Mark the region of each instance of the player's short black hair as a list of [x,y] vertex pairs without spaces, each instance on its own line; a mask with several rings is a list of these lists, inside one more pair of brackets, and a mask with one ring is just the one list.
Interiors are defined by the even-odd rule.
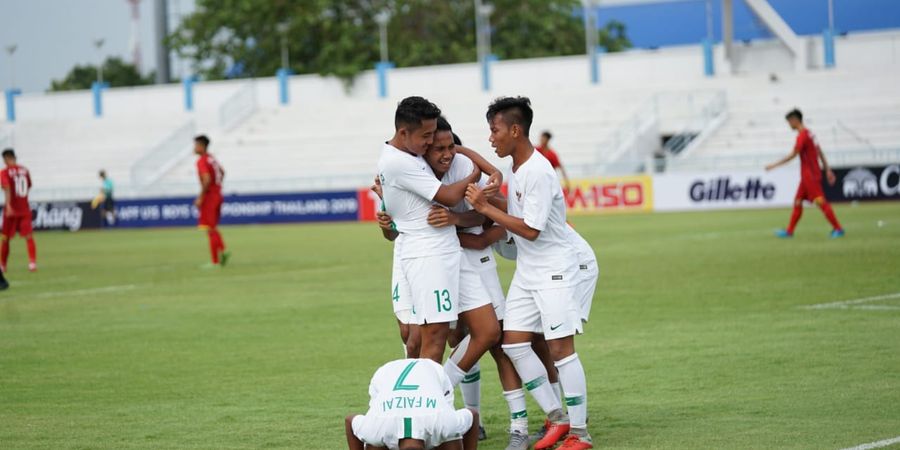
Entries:
[[205,135],[197,135],[194,139],[195,142],[203,143],[204,147],[208,147],[210,143],[210,139]]
[[102,177],[106,177],[106,171],[104,169],[100,169],[102,170],[99,170],[99,176]]
[[454,144],[460,146],[462,145],[462,142],[458,135],[454,132],[452,132],[453,140]]
[[3,150],[2,155],[3,158],[15,158],[16,156],[14,150],[11,148],[7,148]]
[[448,131],[452,132],[452,128],[450,124],[444,116],[439,116],[437,119],[437,131]]
[[542,132],[542,136],[544,137],[548,140],[552,139],[552,133],[549,131],[546,130]]
[[411,131],[415,131],[421,126],[423,121],[428,120],[437,119],[441,114],[441,110],[433,103],[422,97],[416,96],[412,96],[404,99],[398,104],[395,114],[395,129],[405,128]]
[[803,116],[802,112],[798,109],[794,108],[786,114],[785,119],[788,119],[795,118],[801,122],[803,121]]
[[501,97],[496,99],[489,106],[486,116],[489,123],[493,120],[496,115],[501,114],[505,122],[509,125],[518,125],[522,127],[527,137],[533,120],[533,111],[531,107],[530,98],[519,96],[517,97]]

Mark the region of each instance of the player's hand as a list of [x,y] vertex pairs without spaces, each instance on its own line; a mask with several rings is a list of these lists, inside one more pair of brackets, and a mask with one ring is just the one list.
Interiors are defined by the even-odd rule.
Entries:
[[770,171],[774,169],[777,166],[774,164],[768,164],[770,165],[766,165],[765,168],[766,171]]
[[829,185],[831,186],[835,185],[836,181],[836,177],[834,173],[830,168],[826,172],[826,178]]
[[4,216],[6,217],[10,217],[14,215],[14,210],[10,205],[6,205],[4,208]]
[[502,184],[503,180],[503,176],[501,172],[496,172],[490,176],[486,185],[483,190],[485,197],[491,198],[497,195],[500,191]]
[[481,213],[486,209],[489,204],[483,190],[479,189],[475,184],[469,184],[467,188],[465,196],[468,203],[477,211]]
[[391,216],[387,213],[383,211],[379,211],[376,213],[376,217],[379,227],[384,230],[393,231],[393,221]]
[[427,218],[428,224],[437,228],[449,226],[456,226],[459,222],[458,216],[454,213],[446,208],[433,204]]
[[370,188],[379,198],[383,200],[383,191],[380,180],[379,176],[376,175],[374,179],[374,183]]
[[201,197],[197,197],[194,202],[193,201],[195,207],[199,208],[200,207],[202,203],[202,199]]

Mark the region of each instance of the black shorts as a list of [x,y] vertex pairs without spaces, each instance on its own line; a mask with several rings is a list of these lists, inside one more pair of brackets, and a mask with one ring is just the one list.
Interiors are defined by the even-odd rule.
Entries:
[[102,209],[105,211],[114,212],[115,203],[113,198],[111,197],[113,196],[106,196],[106,197],[102,205]]

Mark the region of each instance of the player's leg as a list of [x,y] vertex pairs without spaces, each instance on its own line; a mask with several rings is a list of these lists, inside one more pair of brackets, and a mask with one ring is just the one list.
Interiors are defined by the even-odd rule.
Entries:
[[29,260],[28,269],[33,272],[37,270],[36,259],[37,254],[35,241],[33,237],[33,233],[32,220],[30,214],[21,218],[18,226],[20,235],[26,240],[27,252]]
[[803,209],[802,203],[807,194],[805,185],[801,180],[794,200],[794,204],[788,227],[784,230],[780,230],[775,234],[779,237],[792,237],[798,223],[802,215]]
[[354,434],[352,425],[354,417],[357,415],[348,415],[345,419],[345,433],[348,445],[348,450],[365,450],[365,444]]
[[814,202],[820,209],[832,227],[832,237],[840,237],[844,235],[844,231],[835,214],[830,204],[823,195],[821,195],[815,198]]
[[[575,438],[568,438],[562,449],[570,449],[592,448],[590,435],[587,430],[587,399],[586,378],[583,366],[575,350],[575,335],[582,332],[580,305],[576,305],[575,288],[544,289],[535,292],[536,301],[541,310],[544,334],[551,356],[558,371],[570,422],[570,435]],[[546,442],[550,438],[549,434],[534,447],[539,448],[541,442]]]
[[9,284],[3,272],[4,271],[0,271],[0,291],[5,290],[9,288]]
[[551,355],[549,347],[543,333],[534,333],[532,341],[532,348],[541,360],[545,367],[548,373],[548,380],[557,396],[561,398],[561,389],[559,385],[559,378],[557,369],[554,364],[554,360]]
[[[444,366],[445,373],[448,373],[448,378],[458,376],[456,371],[460,371],[458,366],[458,362],[466,353],[471,342],[471,335],[466,332],[466,327],[460,323],[452,330],[448,343],[453,349]],[[459,382],[459,385],[465,407],[476,412],[480,412],[481,385],[481,377],[480,366],[477,361],[468,372],[462,373],[463,377]],[[479,423],[480,440],[486,439],[483,428],[483,424]],[[459,336],[464,333],[464,337],[460,341]],[[453,378],[450,383],[454,383]]]
[[542,331],[541,314],[532,291],[525,290],[514,284],[509,289],[504,320],[503,349],[515,368],[526,389],[534,398],[551,422],[546,439],[538,442],[535,448],[550,448],[569,431],[568,419],[562,409],[560,398],[556,396],[548,381],[548,374],[546,368],[532,348],[531,344],[534,332]]
[[412,322],[409,326],[409,336],[406,343],[407,358],[421,358],[421,336],[420,327]]
[[226,246],[220,232],[219,232],[218,228],[221,218],[221,211],[223,200],[220,199],[216,205],[214,217],[215,222],[216,226],[215,228],[216,238],[218,249],[220,255],[221,261],[222,266],[225,266],[230,258],[230,252],[226,250]]
[[6,272],[10,248],[10,241],[15,235],[17,227],[17,218],[12,216],[3,216],[2,237],[2,243],[0,243],[0,268],[4,272]]

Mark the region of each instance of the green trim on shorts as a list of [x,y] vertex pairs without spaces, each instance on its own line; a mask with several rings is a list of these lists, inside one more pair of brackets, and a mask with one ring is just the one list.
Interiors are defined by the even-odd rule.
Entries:
[[412,418],[407,417],[403,419],[404,421],[404,426],[403,439],[411,439],[412,437]]
[[481,375],[480,371],[474,373],[466,375],[461,382],[461,383],[465,383],[467,384],[476,382],[480,380],[480,375]]
[[522,418],[526,418],[528,417],[527,412],[527,410],[523,410],[516,412],[512,412],[510,416],[512,421],[513,420]]
[[581,396],[569,397],[565,397],[565,402],[567,406],[575,406],[583,404],[585,401],[585,396]]
[[524,383],[525,388],[529,391],[531,391],[539,387],[547,382],[547,377],[543,375],[535,379]]

